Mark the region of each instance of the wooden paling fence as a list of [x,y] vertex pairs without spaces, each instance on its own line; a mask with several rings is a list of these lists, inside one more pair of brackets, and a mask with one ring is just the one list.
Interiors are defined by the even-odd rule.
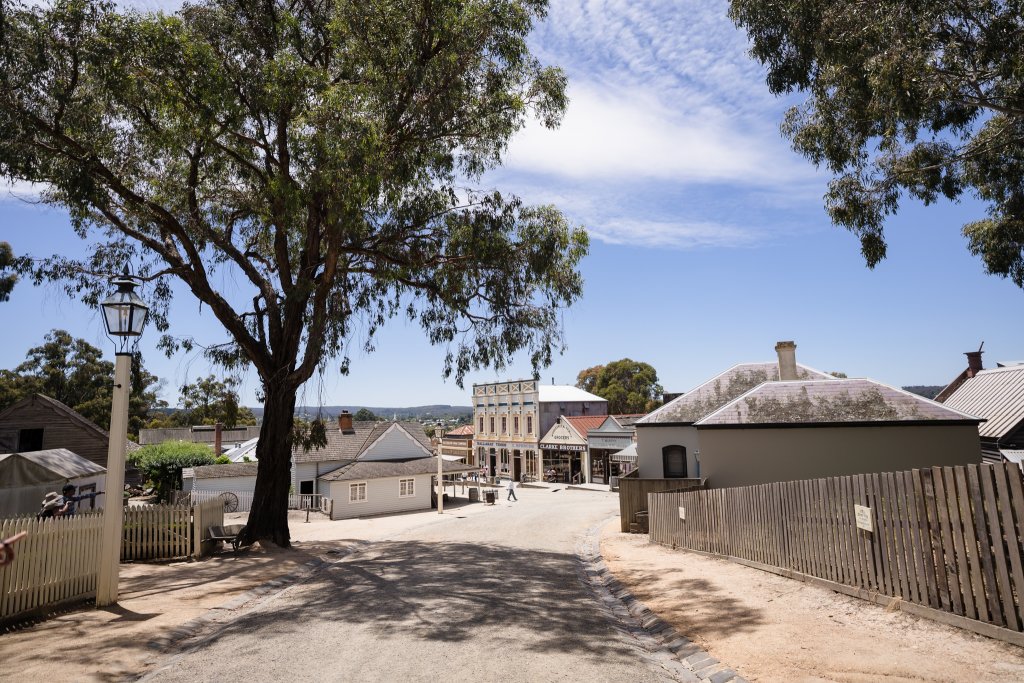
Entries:
[[687,479],[674,478],[668,479],[658,479],[652,478],[642,479],[634,477],[622,477],[619,481],[619,499],[621,532],[630,532],[630,523],[635,521],[636,513],[648,511],[648,494],[654,492],[677,491],[688,489],[701,488],[706,485],[706,479],[691,478]]
[[817,579],[837,590],[883,603],[898,599],[902,609],[1024,645],[1024,623],[1024,483],[1017,464],[1006,464],[932,468],[892,473],[868,474],[742,487],[649,495],[650,541],[712,554],[791,576]]
[[[52,608],[67,602],[79,601],[94,597],[98,570],[103,516],[99,513],[86,513],[70,518],[53,518],[42,520],[26,517],[0,520],[0,538],[7,538],[23,530],[29,534],[15,545],[16,558],[14,562],[0,569],[0,620],[16,617],[45,607]],[[121,560],[158,560],[201,556],[209,550],[210,544],[203,545],[204,534],[209,527],[223,524],[223,506],[219,499],[194,505],[157,505],[124,508],[124,526]]]

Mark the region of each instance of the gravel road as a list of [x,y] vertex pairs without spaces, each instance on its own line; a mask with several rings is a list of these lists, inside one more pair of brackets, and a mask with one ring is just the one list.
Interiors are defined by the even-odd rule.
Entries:
[[308,580],[267,598],[206,639],[202,646],[173,657],[143,680],[152,681],[294,680],[321,681],[664,681],[667,674],[614,632],[591,593],[577,580],[575,546],[584,530],[618,512],[614,494],[573,490],[519,489],[519,501],[484,510],[462,511],[457,508],[410,530],[373,540],[363,549],[323,569]]

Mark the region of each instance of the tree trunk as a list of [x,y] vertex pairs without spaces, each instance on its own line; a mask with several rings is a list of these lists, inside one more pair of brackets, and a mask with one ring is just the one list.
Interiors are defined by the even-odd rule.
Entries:
[[262,425],[256,452],[258,463],[258,474],[248,523],[242,535],[242,543],[247,545],[257,541],[268,541],[282,547],[290,547],[290,534],[288,524],[288,499],[291,482],[291,450],[290,437],[294,419],[296,391],[278,388],[271,388],[267,382]]

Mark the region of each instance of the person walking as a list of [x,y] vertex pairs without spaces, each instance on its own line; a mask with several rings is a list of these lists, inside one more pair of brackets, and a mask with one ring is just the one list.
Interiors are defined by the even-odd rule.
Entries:
[[515,481],[510,478],[507,485],[507,501],[518,501],[517,497],[514,490],[515,486]]

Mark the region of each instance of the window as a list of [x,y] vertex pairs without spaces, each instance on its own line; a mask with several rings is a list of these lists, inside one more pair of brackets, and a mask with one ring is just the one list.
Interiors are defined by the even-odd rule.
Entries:
[[312,495],[314,492],[314,480],[309,480],[305,481],[300,481],[300,495]]
[[489,418],[490,433],[495,433],[495,419],[493,416]]
[[479,422],[478,431],[482,433],[484,430],[484,419],[481,415],[481,417],[479,417]]
[[366,493],[366,482],[361,483],[354,483],[349,485],[350,492],[349,501],[350,503],[361,502],[365,502],[367,498]]
[[507,417],[503,416],[502,415],[501,422],[501,433],[503,434],[507,433]]
[[411,497],[415,495],[414,479],[410,478],[411,479],[401,479],[399,483],[399,497]]
[[526,418],[526,424],[527,434],[533,435],[533,418],[529,414]]
[[23,429],[19,430],[18,444],[17,449],[20,452],[29,452],[43,450],[43,429]]
[[520,432],[520,423],[519,416],[513,416],[513,433],[518,435]]
[[686,463],[686,451],[685,447],[678,445],[663,446],[663,478],[687,478]]

